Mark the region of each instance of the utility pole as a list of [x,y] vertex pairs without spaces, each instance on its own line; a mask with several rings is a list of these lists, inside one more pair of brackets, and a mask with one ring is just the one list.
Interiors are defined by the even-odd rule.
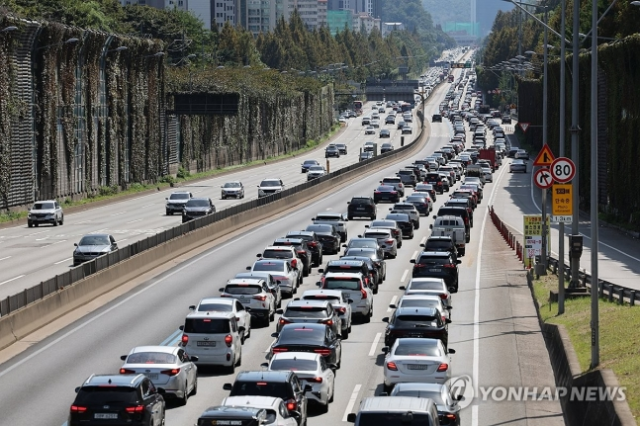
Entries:
[[[559,142],[559,157],[564,157],[565,153],[565,142],[566,86],[565,70],[566,66],[566,43],[565,39],[566,29],[566,0],[562,0],[561,5],[561,41],[560,84],[560,121],[559,125],[560,129]],[[565,282],[564,272],[565,244],[565,227],[563,221],[559,225],[559,252],[558,275],[558,315],[564,314]]]
[[574,288],[579,286],[579,275],[580,255],[575,253],[574,245],[577,245],[579,240],[579,178],[580,169],[579,158],[579,135],[580,129],[578,124],[579,116],[579,48],[580,40],[579,36],[580,30],[580,0],[573,0],[573,33],[572,78],[572,122],[570,131],[571,133],[571,149],[572,159],[576,166],[576,173],[573,180],[573,202],[571,262],[571,280],[570,287]]
[[598,238],[598,228],[599,224],[598,213],[598,41],[598,0],[592,0],[592,30],[591,69],[591,114],[590,119],[591,137],[591,183],[590,192],[591,238],[591,349],[591,369],[596,368],[599,364],[599,300],[598,253],[599,249]]
[[[543,144],[548,144],[548,79],[548,7],[545,3],[544,8],[544,61],[543,66],[544,68],[543,75]],[[542,189],[542,248],[541,257],[543,268],[541,269],[542,275],[546,275],[548,260],[547,254],[548,240],[547,206],[547,189]]]

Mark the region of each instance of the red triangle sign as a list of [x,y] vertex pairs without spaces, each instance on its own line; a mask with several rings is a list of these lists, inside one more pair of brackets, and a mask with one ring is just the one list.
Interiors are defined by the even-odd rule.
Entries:
[[545,143],[537,156],[534,161],[533,166],[549,166],[554,162],[555,158],[549,146]]
[[526,133],[527,130],[530,124],[531,123],[525,122],[520,122],[519,125],[524,133]]

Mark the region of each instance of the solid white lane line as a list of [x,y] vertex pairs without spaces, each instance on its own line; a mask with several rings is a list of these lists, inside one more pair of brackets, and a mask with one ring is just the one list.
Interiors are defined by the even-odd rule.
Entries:
[[[409,271],[406,269],[405,269],[401,278],[400,282],[403,283],[406,279]],[[415,256],[414,257],[415,259]]]
[[49,239],[50,237],[51,236],[47,236],[45,237],[36,239],[36,241],[40,241]]
[[43,230],[45,231],[42,231],[26,235],[27,236],[31,236],[41,234],[46,232],[50,232],[47,230]]
[[272,343],[268,346],[266,350],[263,351],[263,353],[269,353],[271,349],[271,348],[273,345],[277,340],[278,339],[274,339]]
[[0,258],[0,261],[8,259],[12,257],[13,256],[6,256],[8,257]]
[[412,254],[411,259],[415,259],[417,257],[418,253],[418,251],[414,251],[413,256]]
[[361,388],[361,384],[360,384],[355,385],[355,386],[344,413],[342,420],[342,421],[346,423],[348,414],[351,413],[356,402]]
[[2,282],[0,282],[0,285],[2,285],[16,280],[21,278],[25,276],[24,274],[19,276],[18,276]]
[[133,220],[125,223],[128,224],[139,222],[143,220],[144,220],[144,218],[140,218],[135,220]]
[[426,243],[427,238],[426,236],[422,238],[420,244],[422,245]]
[[378,332],[375,337],[372,344],[369,354],[370,357],[375,355],[377,347],[377,346],[379,343],[382,333],[380,332]]
[[[392,305],[396,304],[398,297],[397,295],[394,295],[391,300],[390,303],[390,305]],[[389,307],[387,308],[387,312],[392,312],[393,310],[393,308]]]
[[71,257],[66,259],[65,259],[58,262],[55,262],[54,265],[57,265],[68,261],[74,259]]

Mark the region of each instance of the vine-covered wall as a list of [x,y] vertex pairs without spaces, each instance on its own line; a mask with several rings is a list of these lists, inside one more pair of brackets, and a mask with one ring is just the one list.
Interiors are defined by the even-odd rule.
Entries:
[[[602,211],[640,230],[640,181],[637,177],[638,161],[640,157],[640,145],[637,140],[640,130],[640,34],[635,34],[612,44],[602,44],[599,49],[599,109],[598,142],[599,174],[599,204]],[[579,81],[579,179],[581,208],[588,208],[590,203],[591,167],[591,149],[590,144],[591,60],[589,54],[582,54],[580,58]],[[560,61],[549,63],[548,109],[549,113],[548,143],[556,155],[559,151]],[[533,124],[542,124],[542,95],[543,85],[541,80],[528,80],[519,84],[519,120]],[[565,155],[572,158],[571,143],[571,118],[572,58],[568,55],[566,66]],[[526,131],[526,139],[538,149],[542,143],[541,132],[533,128]]]

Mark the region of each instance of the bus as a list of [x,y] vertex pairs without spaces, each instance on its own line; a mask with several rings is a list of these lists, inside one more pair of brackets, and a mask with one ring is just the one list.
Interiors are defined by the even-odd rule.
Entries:
[[354,101],[354,110],[359,117],[362,113],[363,102],[358,100],[359,101]]
[[452,83],[454,82],[454,78],[455,78],[453,74],[449,74],[448,77],[448,82]]

